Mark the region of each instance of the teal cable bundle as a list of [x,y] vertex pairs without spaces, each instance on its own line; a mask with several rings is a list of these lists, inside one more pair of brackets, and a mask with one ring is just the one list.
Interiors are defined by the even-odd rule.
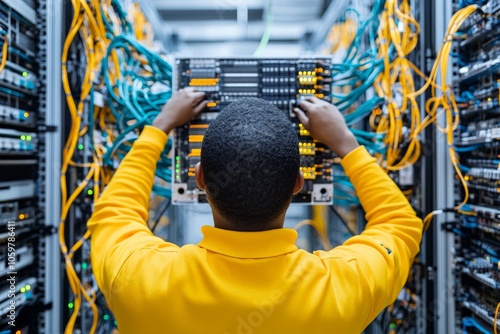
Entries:
[[[364,145],[371,154],[386,154],[387,148],[384,143],[385,135],[361,130],[354,128],[359,123],[370,116],[375,108],[380,107],[386,102],[384,98],[375,96],[362,102],[368,90],[372,88],[377,78],[384,70],[384,60],[379,57],[376,42],[379,26],[379,18],[384,10],[385,0],[375,0],[369,16],[360,25],[342,63],[332,65],[331,69],[332,85],[332,96],[334,103],[344,115],[346,121],[360,144]],[[356,206],[360,205],[352,184],[344,174],[342,169],[339,165],[333,176],[335,186],[334,191],[335,203],[339,205]],[[363,103],[354,111],[348,113],[349,108],[360,101]],[[351,8],[346,13],[352,12],[361,20],[361,15],[356,10]],[[361,50],[363,42],[367,44],[366,51]],[[346,87],[350,89],[348,93],[342,93]],[[389,52],[395,51],[393,45]]]
[[[119,29],[122,33],[114,36],[115,26],[103,16],[104,24],[107,30],[107,36],[112,39],[102,63],[102,75],[106,90],[109,108],[116,119],[116,130],[118,134],[113,144],[108,146],[102,162],[106,166],[115,166],[116,160],[120,163],[130,150],[138,135],[146,125],[150,125],[170,98],[172,94],[172,66],[158,53],[151,50],[136,40],[132,27],[127,19],[127,14],[123,9],[119,2],[115,0],[112,4],[121,23]],[[170,138],[157,165],[156,177],[169,185],[172,179],[170,152],[173,146]],[[171,197],[171,190],[164,186],[155,185],[153,191],[158,195],[165,197]],[[115,68],[115,64],[111,59],[113,54],[117,55],[119,68]]]

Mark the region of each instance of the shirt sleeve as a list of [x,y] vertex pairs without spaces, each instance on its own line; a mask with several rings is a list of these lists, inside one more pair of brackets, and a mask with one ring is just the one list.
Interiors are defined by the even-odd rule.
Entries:
[[168,139],[167,135],[163,131],[147,125],[129,153],[122,162],[109,184],[95,205],[93,214],[88,222],[88,227],[91,232],[91,259],[94,275],[99,286],[111,307],[111,293],[114,281],[125,262],[135,251],[145,248],[168,249],[177,250],[178,246],[168,243],[153,235],[147,225],[149,201],[154,181],[156,165]]
[[351,291],[349,305],[356,309],[361,318],[359,331],[362,331],[382,310],[396,299],[407,280],[412,262],[419,251],[423,227],[422,221],[416,215],[406,198],[397,186],[369,154],[364,147],[359,147],[344,158],[342,164],[355,189],[366,214],[367,224],[365,231],[361,235],[350,238],[342,245],[329,252],[315,252],[328,265],[340,265],[350,267],[343,269],[357,273],[358,281],[347,284],[332,271],[333,283],[339,286],[348,286]]

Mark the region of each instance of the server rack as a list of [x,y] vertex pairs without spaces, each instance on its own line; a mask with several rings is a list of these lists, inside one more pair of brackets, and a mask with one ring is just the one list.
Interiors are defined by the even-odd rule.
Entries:
[[[59,329],[55,324],[58,317],[58,301],[54,299],[58,280],[53,275],[59,269],[57,246],[54,215],[58,209],[50,206],[57,202],[53,200],[55,182],[54,175],[47,167],[47,161],[54,161],[53,156],[58,154],[59,149],[54,150],[53,141],[59,138],[54,117],[61,109],[53,102],[60,98],[60,94],[51,83],[57,73],[58,64],[52,63],[52,52],[56,52],[61,39],[53,36],[59,31],[57,13],[58,1],[52,0],[2,0],[0,4],[0,42],[6,59],[5,66],[0,73],[0,167],[2,171],[0,195],[1,246],[2,288],[2,306],[15,305],[12,322],[0,324],[1,333],[58,333]],[[15,277],[5,287],[6,275]],[[2,307],[2,318],[7,320],[7,315]]]

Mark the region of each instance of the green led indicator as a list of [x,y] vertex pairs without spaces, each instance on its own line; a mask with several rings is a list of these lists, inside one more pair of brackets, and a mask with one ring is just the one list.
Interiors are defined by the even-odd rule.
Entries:
[[83,144],[79,144],[78,147],[79,150],[83,150],[84,149],[84,145]]
[[182,160],[181,159],[180,156],[177,156],[176,159],[178,161]]
[[32,286],[28,285],[25,287],[27,292],[28,291],[32,288],[30,287]]
[[103,316],[103,318],[105,321],[109,320],[110,316],[106,314]]
[[177,169],[175,172],[178,174],[180,173],[180,170]]
[[176,168],[179,169],[181,167],[180,164],[176,164]]
[[20,289],[21,294],[22,293],[26,292],[26,289],[24,287]]
[[85,270],[88,268],[88,264],[84,262],[83,264],[82,262],[82,269]]
[[31,141],[32,139],[32,137],[28,135],[27,137],[26,135],[26,140]]
[[93,195],[94,191],[93,193],[93,190],[89,189],[87,192],[87,193],[89,196]]
[[25,139],[26,141],[26,136],[24,135],[23,135],[19,138],[24,141]]
[[115,319],[114,324],[116,327],[117,325],[117,321]]
[[28,72],[24,71],[22,74],[23,77],[27,77],[28,76]]
[[68,305],[69,310],[70,309],[73,309],[74,305],[71,301]]
[[395,328],[396,330],[396,326],[397,327],[395,323],[391,323],[390,325],[390,329],[394,330]]

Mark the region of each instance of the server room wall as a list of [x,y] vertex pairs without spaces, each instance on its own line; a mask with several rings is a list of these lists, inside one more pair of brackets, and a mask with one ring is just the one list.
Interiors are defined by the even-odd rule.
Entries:
[[[340,165],[340,159],[312,137],[291,111],[302,98],[312,95],[336,104],[360,144],[364,145],[404,193],[424,223],[425,238],[406,285],[395,302],[382,312],[365,333],[497,333],[500,304],[500,261],[499,142],[500,58],[498,34],[500,27],[500,0],[366,0],[311,0],[306,4],[297,0],[199,1],[200,8],[183,8],[181,2],[154,0],[0,0],[0,230],[0,333],[114,333],[119,327],[94,281],[90,259],[90,234],[85,227],[95,203],[144,127],[155,118],[176,89],[190,86],[205,92],[209,101],[200,118],[173,132],[158,165],[151,199],[148,224],[157,236],[180,245],[200,242],[202,225],[212,225],[212,216],[204,194],[195,184],[193,175],[206,127],[229,102],[248,96],[264,98],[287,114],[301,142],[301,169],[306,175],[306,189],[294,198],[284,225],[299,232],[298,246],[309,251],[333,248],[364,229],[364,213],[354,189]],[[5,278],[16,268],[16,326],[8,324],[10,283]],[[193,27],[206,28],[197,40],[176,13],[191,13]],[[235,25],[225,33],[215,27],[229,27],[232,19]],[[63,74],[55,76],[54,63]],[[221,22],[208,21],[210,14]],[[62,140],[61,148],[53,146]]]

